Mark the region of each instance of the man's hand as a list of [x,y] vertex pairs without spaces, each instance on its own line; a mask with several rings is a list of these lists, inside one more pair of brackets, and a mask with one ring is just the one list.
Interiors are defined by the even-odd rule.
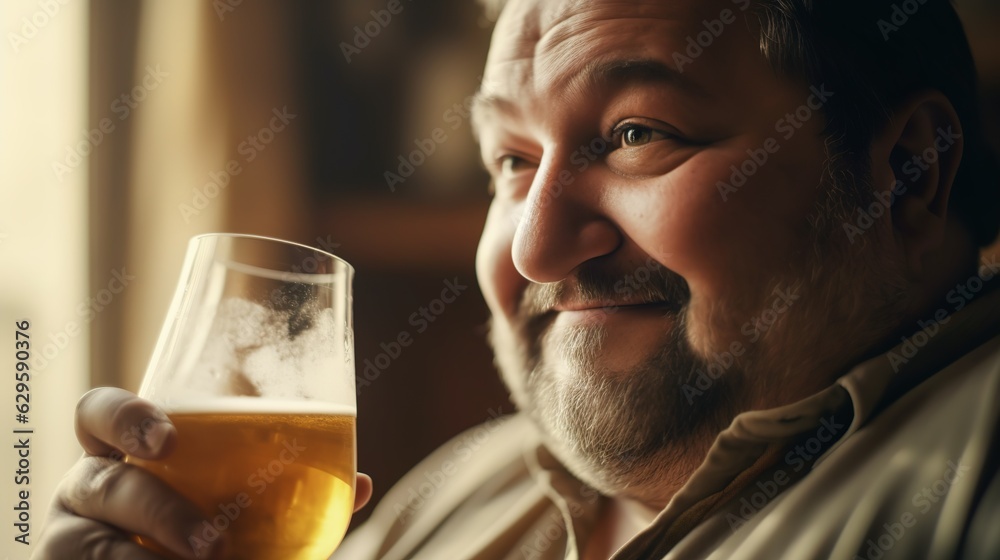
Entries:
[[[78,403],[75,420],[77,437],[86,453],[58,485],[45,527],[32,558],[38,560],[63,560],[69,558],[84,560],[152,560],[163,558],[141,547],[131,539],[136,534],[148,536],[182,558],[205,558],[220,557],[224,554],[225,538],[221,538],[198,555],[187,540],[206,521],[197,507],[154,476],[140,468],[122,461],[124,455],[153,460],[167,456],[176,444],[177,432],[163,411],[151,403],[121,389],[100,387],[85,394]],[[355,511],[364,506],[371,497],[372,481],[367,475],[358,474]]]

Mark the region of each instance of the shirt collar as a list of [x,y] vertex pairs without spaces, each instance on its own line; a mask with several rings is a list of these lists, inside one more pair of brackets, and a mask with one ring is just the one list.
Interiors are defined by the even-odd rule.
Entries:
[[850,436],[867,423],[883,409],[908,391],[960,357],[998,334],[1000,330],[1000,288],[990,290],[973,299],[956,299],[946,296],[946,300],[952,307],[939,307],[913,323],[913,334],[899,337],[899,342],[886,352],[858,364],[834,383],[845,389],[850,396],[854,411],[853,420],[845,435],[825,455],[832,453]]
[[[747,472],[762,469],[792,442],[824,429],[833,434],[833,441],[812,464],[822,461],[888,404],[952,361],[995,335],[1000,328],[1000,293],[1000,289],[984,294],[974,302],[965,301],[959,310],[943,308],[936,310],[914,324],[915,334],[903,337],[891,350],[856,365],[826,389],[792,404],[767,410],[749,411],[736,416],[731,425],[720,433],[702,463],[647,529],[640,533],[626,548],[641,550],[661,549],[672,544],[664,541],[664,534],[676,535],[667,541],[676,541],[701,520],[721,498],[731,494],[735,482],[748,480]],[[596,520],[599,500],[580,501],[578,496],[586,494],[585,486],[574,478],[541,444],[528,449],[529,466],[536,479],[548,489],[560,509],[587,512],[567,517],[570,558],[575,558],[579,532],[589,532]],[[850,417],[846,430],[839,421]]]

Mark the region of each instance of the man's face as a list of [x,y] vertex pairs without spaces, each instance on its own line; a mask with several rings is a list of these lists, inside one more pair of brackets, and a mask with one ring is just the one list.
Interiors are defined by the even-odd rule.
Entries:
[[851,212],[842,204],[857,187],[827,153],[822,104],[830,90],[777,74],[762,56],[749,0],[657,0],[622,2],[587,0],[513,0],[498,22],[486,67],[476,121],[483,159],[493,176],[495,195],[479,248],[476,269],[493,317],[492,339],[500,368],[517,404],[537,421],[551,448],[574,473],[604,492],[664,501],[675,490],[657,481],[663,468],[690,469],[697,465],[672,462],[676,446],[707,448],[715,432],[742,410],[785,404],[831,383],[835,370],[886,331],[885,325],[858,324],[859,316],[882,315],[888,324],[898,311],[872,308],[886,299],[885,290],[870,285],[893,286],[892,258],[871,259],[870,248],[888,244],[884,220],[864,234],[864,243],[850,243],[840,224]]

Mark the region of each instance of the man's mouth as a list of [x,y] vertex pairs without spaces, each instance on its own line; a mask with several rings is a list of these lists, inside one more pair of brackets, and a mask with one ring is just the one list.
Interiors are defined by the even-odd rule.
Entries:
[[578,304],[560,304],[555,306],[546,315],[551,318],[552,325],[558,327],[581,326],[601,326],[609,328],[622,328],[627,329],[651,327],[661,329],[666,328],[665,320],[672,324],[677,318],[682,307],[674,302],[656,301],[645,302],[613,302]]
[[610,301],[608,302],[596,302],[576,303],[570,302],[557,304],[552,309],[553,312],[577,312],[600,311],[610,312],[618,310],[625,311],[635,311],[656,310],[665,313],[679,311],[681,306],[677,302],[659,301],[630,301],[616,302]]
[[528,283],[517,308],[517,318],[528,333],[540,334],[550,326],[590,325],[607,322],[609,327],[613,325],[626,330],[633,328],[664,328],[663,321],[676,322],[684,312],[692,296],[683,278],[663,268],[657,268],[660,277],[622,284],[621,275],[581,271],[577,276],[556,283],[542,284]]

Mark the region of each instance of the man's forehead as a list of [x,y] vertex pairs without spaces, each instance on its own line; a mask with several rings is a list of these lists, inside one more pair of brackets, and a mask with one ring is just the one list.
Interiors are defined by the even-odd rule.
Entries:
[[711,19],[727,8],[735,10],[734,0],[511,0],[505,8],[495,29],[483,81],[482,92],[486,97],[508,97],[526,87],[538,87],[543,82],[571,77],[596,57],[650,58],[648,54],[660,48],[660,58],[669,39],[661,30],[669,28],[677,32],[668,34],[676,41],[687,30],[693,30],[704,19]]

